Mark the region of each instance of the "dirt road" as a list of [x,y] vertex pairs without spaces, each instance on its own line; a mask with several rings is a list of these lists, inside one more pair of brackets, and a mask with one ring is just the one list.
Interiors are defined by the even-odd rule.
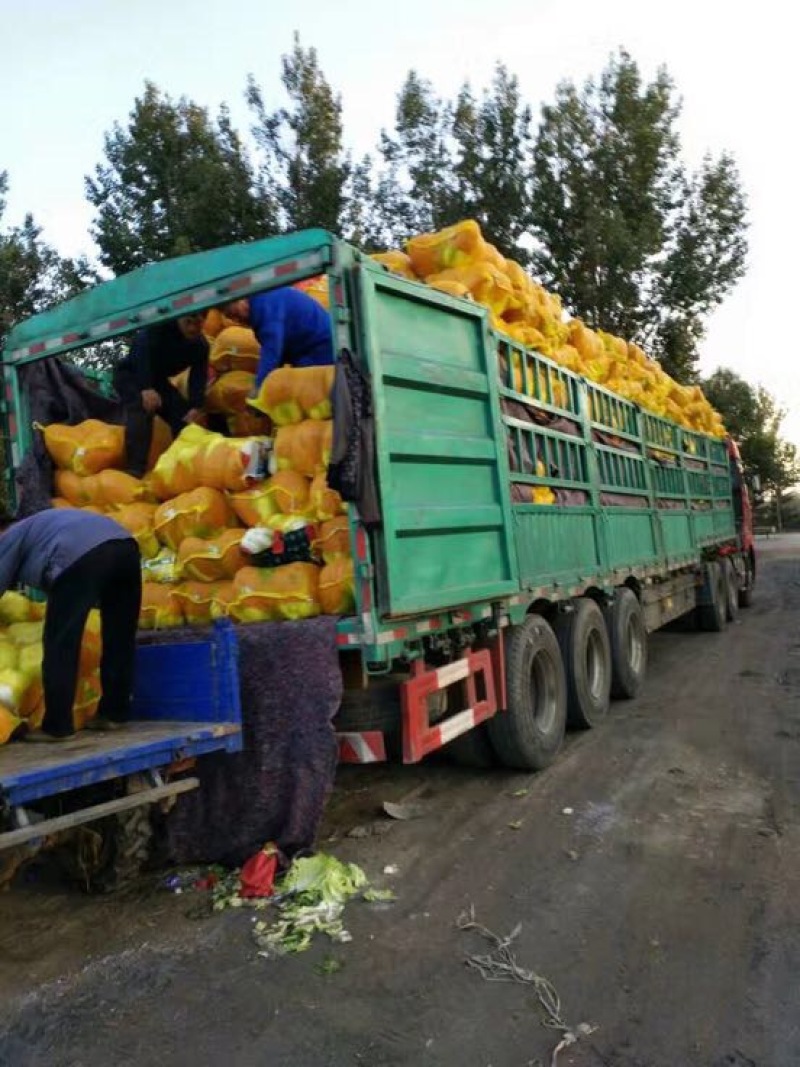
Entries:
[[[561,1067],[798,1067],[800,1055],[800,537],[764,541],[756,604],[722,635],[669,632],[652,638],[649,684],[639,701],[615,705],[607,724],[572,739],[554,768],[538,776],[458,770],[442,763],[418,768],[345,768],[330,810],[323,847],[361,864],[378,883],[392,886],[399,898],[393,906],[352,905],[347,915],[351,945],[318,944],[307,954],[275,961],[258,958],[250,935],[251,915],[237,911],[198,919],[196,895],[173,896],[156,889],[120,899],[87,899],[35,885],[4,896],[0,913],[0,1065],[18,1067],[226,1064],[232,1067],[548,1067],[560,1034],[542,1025],[532,986],[486,982],[464,959],[489,947],[475,934],[458,931],[455,920],[471,904],[479,921],[502,935],[523,924],[513,947],[520,965],[548,978],[560,997],[564,1021],[598,1028],[556,1059]],[[415,821],[390,823],[388,832],[353,838],[346,831],[374,824],[382,801],[402,798],[419,785],[426,813]],[[343,965],[333,974],[318,973],[326,956]]]

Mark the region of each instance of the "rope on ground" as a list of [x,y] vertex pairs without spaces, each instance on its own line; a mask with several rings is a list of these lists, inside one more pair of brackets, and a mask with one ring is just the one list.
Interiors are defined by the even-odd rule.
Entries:
[[553,984],[546,978],[520,966],[511,947],[523,928],[520,923],[505,937],[501,937],[478,922],[475,917],[473,905],[459,916],[456,927],[463,932],[476,932],[493,945],[491,953],[467,955],[465,962],[467,966],[477,971],[484,980],[494,982],[514,982],[531,986],[542,1012],[542,1021],[545,1026],[561,1031],[562,1039],[552,1053],[551,1067],[556,1067],[559,1053],[595,1031],[596,1027],[583,1023],[571,1029],[563,1019],[560,998]]

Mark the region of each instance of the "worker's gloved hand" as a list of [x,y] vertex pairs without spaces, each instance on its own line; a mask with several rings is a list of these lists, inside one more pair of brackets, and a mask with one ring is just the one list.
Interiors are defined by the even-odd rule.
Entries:
[[146,414],[153,415],[162,407],[162,400],[160,395],[155,389],[146,389],[141,392],[142,405]]

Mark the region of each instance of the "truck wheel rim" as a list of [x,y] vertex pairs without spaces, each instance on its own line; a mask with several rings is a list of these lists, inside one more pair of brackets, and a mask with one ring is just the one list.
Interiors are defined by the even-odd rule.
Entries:
[[600,635],[594,628],[588,633],[585,651],[585,668],[589,691],[593,701],[598,701],[602,698],[606,679],[606,666],[603,654],[603,646]]
[[640,627],[636,619],[632,617],[628,620],[625,632],[625,646],[627,662],[633,674],[638,675],[642,669],[644,649],[644,644]]
[[539,652],[534,658],[531,668],[531,691],[534,719],[539,729],[546,733],[550,730],[556,720],[558,709],[558,690],[555,671],[551,658],[545,652]]

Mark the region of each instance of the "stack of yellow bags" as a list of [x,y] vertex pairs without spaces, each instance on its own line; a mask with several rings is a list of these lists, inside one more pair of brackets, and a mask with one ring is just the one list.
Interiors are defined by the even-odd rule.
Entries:
[[[600,330],[591,330],[579,319],[566,319],[559,299],[534,281],[519,264],[502,256],[498,250],[483,238],[477,221],[467,220],[440,231],[411,238],[403,249],[377,254],[372,257],[400,276],[422,282],[449,295],[472,299],[488,308],[493,327],[513,340],[540,353],[564,367],[640,405],[644,409],[684,427],[718,437],[726,435],[721,419],[697,386],[680,386],[636,345]],[[524,378],[523,368],[513,368],[516,391],[533,395],[533,382]],[[306,290],[327,307],[327,288],[318,280],[305,284]],[[556,382],[549,383],[557,405],[563,406],[562,387]],[[545,394],[544,382],[537,383],[540,396]]]
[[[35,730],[41,726],[45,710],[42,684],[43,634],[45,605],[28,599],[20,593],[8,591],[0,599],[0,745],[30,729]],[[96,713],[101,693],[99,670],[101,647],[100,619],[98,611],[90,614],[84,634],[80,656],[80,671],[73,712],[75,728],[80,730]]]
[[[45,444],[56,465],[54,507],[76,507],[109,515],[128,529],[139,543],[143,564],[143,601],[139,624],[145,629],[201,624],[226,615],[239,622],[305,618],[321,613],[348,614],[354,609],[354,582],[346,509],[339,495],[327,486],[326,473],[332,438],[330,394],[333,382],[333,367],[281,368],[267,378],[246,414],[261,425],[274,426],[274,436],[225,437],[191,424],[160,454],[142,480],[116,469],[124,464],[124,429],[91,420],[74,427],[55,424],[43,428]],[[291,563],[271,568],[253,567],[240,543],[247,529],[257,527],[273,537],[308,528],[315,563]],[[217,380],[217,385],[228,375],[255,372],[229,368]],[[252,345],[245,339],[242,347],[252,359]]]

